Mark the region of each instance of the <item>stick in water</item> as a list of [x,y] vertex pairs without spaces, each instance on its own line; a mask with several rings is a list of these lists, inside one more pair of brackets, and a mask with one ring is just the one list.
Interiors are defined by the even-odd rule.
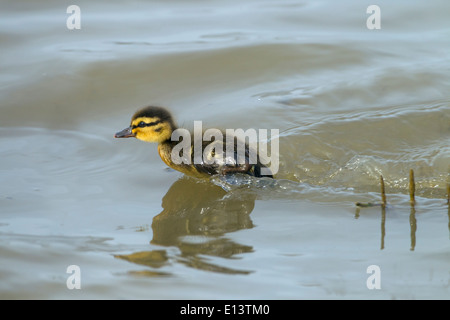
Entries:
[[447,186],[447,204],[450,205],[450,183],[448,183]]
[[411,204],[414,204],[415,202],[415,188],[414,173],[413,169],[410,170],[409,179],[409,188],[410,200]]
[[383,208],[384,207],[386,206],[386,200],[385,189],[384,180],[382,175],[380,175],[381,192],[382,204]]

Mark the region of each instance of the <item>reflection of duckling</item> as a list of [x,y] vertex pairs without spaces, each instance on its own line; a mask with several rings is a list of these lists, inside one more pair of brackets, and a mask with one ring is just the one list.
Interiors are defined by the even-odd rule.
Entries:
[[[183,176],[173,184],[162,199],[161,205],[163,209],[159,214],[153,217],[152,225],[153,235],[152,244],[170,246],[181,244],[180,239],[186,236],[199,235],[204,237],[219,238],[231,232],[254,227],[250,215],[255,206],[256,194],[249,192],[228,193],[220,187],[205,181]],[[231,246],[227,245],[228,249],[239,247],[236,252],[242,249],[241,245]],[[226,243],[232,244],[227,238]]]
[[[250,150],[247,144],[245,144],[245,164],[238,164],[237,145],[237,140],[234,138],[234,159],[227,158],[225,150],[223,150],[222,155],[217,153],[217,148],[213,148],[208,157],[212,157],[215,159],[222,159],[222,161],[206,162],[202,159],[201,163],[195,163],[194,158],[194,144],[191,138],[190,159],[190,164],[183,163],[179,164],[174,163],[171,156],[174,148],[180,141],[171,141],[172,132],[177,128],[170,113],[165,108],[150,106],[137,111],[133,116],[129,127],[115,134],[115,138],[126,138],[133,137],[148,142],[154,142],[158,143],[158,151],[161,158],[168,166],[190,176],[205,177],[216,174],[241,173],[245,173],[257,177],[267,176],[268,177],[274,177],[271,175],[261,175],[261,168],[266,168],[260,161],[259,155],[255,164],[249,163],[249,156]],[[202,154],[206,147],[212,143],[209,141],[202,141]],[[226,141],[220,142],[223,146]]]

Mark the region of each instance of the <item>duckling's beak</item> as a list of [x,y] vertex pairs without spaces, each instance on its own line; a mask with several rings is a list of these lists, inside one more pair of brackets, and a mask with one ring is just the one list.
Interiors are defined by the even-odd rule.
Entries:
[[132,127],[131,126],[121,131],[116,133],[114,137],[117,138],[124,138],[135,137],[135,135],[132,131]]

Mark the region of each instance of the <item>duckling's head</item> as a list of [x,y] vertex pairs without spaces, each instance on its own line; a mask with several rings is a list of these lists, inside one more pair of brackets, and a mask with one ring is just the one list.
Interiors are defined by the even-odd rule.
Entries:
[[143,141],[160,143],[169,140],[173,131],[174,131],[176,127],[169,111],[161,107],[149,106],[137,111],[132,117],[130,126],[115,134],[115,138],[125,138],[134,137]]

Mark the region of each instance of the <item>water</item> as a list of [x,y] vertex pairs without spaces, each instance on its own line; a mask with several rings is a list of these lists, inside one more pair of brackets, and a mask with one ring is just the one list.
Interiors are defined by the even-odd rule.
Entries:
[[[134,1],[112,4],[106,1],[81,1],[81,30],[66,29],[67,7],[73,3],[47,0],[38,4],[25,1],[3,1],[0,7],[0,97],[1,101],[0,136],[0,298],[215,299],[449,299],[450,213],[445,198],[450,169],[449,23],[447,2],[378,1],[381,12],[381,30],[366,29],[368,3],[320,1],[213,1]],[[203,120],[203,127],[280,129],[280,168],[275,181],[245,178],[197,180],[165,168],[153,145],[134,140],[114,140],[113,134],[128,125],[133,111],[149,103],[169,107],[179,124],[191,129],[194,120]],[[380,202],[379,175],[385,179],[388,207],[356,208],[355,202]],[[81,290],[68,290],[66,283],[70,264],[81,267]],[[381,289],[367,289],[368,266],[380,266]],[[409,204],[408,177],[410,168],[416,173],[416,207]]]

